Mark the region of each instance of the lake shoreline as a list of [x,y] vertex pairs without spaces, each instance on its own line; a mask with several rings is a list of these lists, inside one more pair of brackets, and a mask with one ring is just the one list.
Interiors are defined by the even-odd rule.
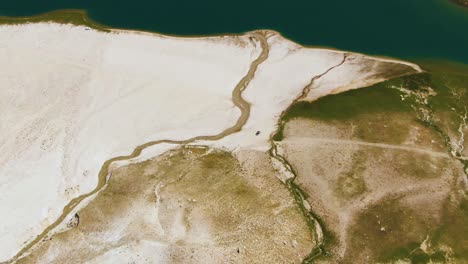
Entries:
[[243,36],[247,34],[254,34],[257,32],[270,32],[274,34],[282,36],[286,40],[302,48],[320,49],[329,51],[348,52],[364,55],[385,62],[389,62],[404,63],[411,67],[418,65],[418,59],[411,59],[389,56],[382,54],[371,54],[358,51],[342,49],[330,46],[322,45],[308,45],[296,42],[295,40],[290,38],[275,30],[261,28],[245,32],[237,33],[207,34],[209,35],[172,35],[149,30],[126,28],[122,28],[105,25],[94,20],[89,16],[87,11],[83,9],[62,9],[31,16],[22,16],[18,17],[0,16],[0,26],[5,25],[18,25],[32,23],[49,23],[67,24],[77,26],[85,26],[98,31],[113,33],[128,33],[158,36],[164,38],[204,39],[224,37]]
[[[395,58],[416,63],[420,59],[439,59],[468,64],[465,54],[453,54],[457,47],[451,47],[440,54],[440,46],[430,54],[426,52],[421,53],[419,50],[427,50],[426,44],[412,52],[415,49],[411,47],[411,39],[408,40],[408,48],[404,47],[404,53],[400,52],[401,47],[397,47],[392,45],[390,51],[385,42],[377,46],[376,43],[366,41],[357,46],[353,45],[341,44],[346,42],[327,41],[327,36],[319,32],[315,33],[320,37],[313,37],[315,34],[307,33],[302,36],[285,28],[270,25],[260,24],[256,26],[242,27],[239,29],[225,29],[209,31],[193,34],[189,28],[183,31],[179,30],[170,30],[164,29],[164,25],[158,27],[152,26],[150,21],[148,25],[142,24],[134,23],[131,18],[123,24],[119,23],[120,19],[110,22],[105,19],[99,18],[100,16],[90,8],[80,8],[74,9],[50,9],[54,11],[40,12],[30,16],[0,16],[0,24],[18,24],[30,22],[56,22],[64,24],[71,24],[88,26],[101,31],[129,31],[153,34],[168,37],[174,37],[195,38],[215,36],[238,36],[259,30],[265,30],[278,32],[286,38],[307,48],[321,48],[333,50],[347,51],[385,58]],[[460,14],[454,14],[454,11],[461,11],[447,2],[444,4],[437,3],[437,9],[443,8],[445,13],[451,17],[460,18]],[[362,41],[364,36],[357,35],[349,38],[352,43]],[[463,39],[457,39],[456,43],[464,43]],[[404,28],[401,31],[402,36],[406,35]],[[443,54],[448,52],[452,53],[449,57]],[[338,30],[335,34],[341,34]],[[450,39],[445,38],[449,43]],[[411,4],[408,8],[412,8]]]

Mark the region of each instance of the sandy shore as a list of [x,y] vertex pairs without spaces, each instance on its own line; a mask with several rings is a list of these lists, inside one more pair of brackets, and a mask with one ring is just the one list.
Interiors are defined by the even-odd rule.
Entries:
[[[63,208],[71,199],[91,191],[96,186],[99,170],[105,161],[117,156],[127,155],[137,146],[146,142],[165,139],[181,140],[197,136],[217,134],[236,123],[241,113],[231,101],[233,88],[249,70],[251,63],[261,52],[260,44],[251,39],[249,34],[238,36],[199,38],[177,38],[145,33],[118,31],[111,33],[100,32],[80,26],[40,23],[34,24],[0,26],[0,62],[2,66],[0,98],[0,169],[0,215],[3,219],[0,225],[0,261],[8,260],[59,216]],[[275,130],[278,117],[309,84],[313,77],[322,74],[342,61],[345,53],[334,50],[303,48],[270,31],[268,40],[270,55],[260,67],[242,96],[251,104],[250,117],[242,131],[214,142],[196,142],[230,150],[248,149],[268,150],[269,136]],[[352,54],[361,62],[350,61],[335,69],[313,84],[314,98],[354,88],[400,75],[403,71],[382,75],[390,67],[405,65],[405,74],[419,71],[418,66]],[[144,150],[147,159],[151,157],[152,149]],[[335,73],[340,79],[332,77]]]

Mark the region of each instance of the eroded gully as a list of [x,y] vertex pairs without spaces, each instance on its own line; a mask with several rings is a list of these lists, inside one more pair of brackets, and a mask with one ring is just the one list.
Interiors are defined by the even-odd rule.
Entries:
[[297,175],[297,173],[284,156],[278,153],[278,147],[274,140],[274,135],[282,130],[282,121],[283,117],[294,103],[306,97],[310,91],[315,81],[322,77],[334,69],[344,64],[350,54],[344,53],[341,61],[337,64],[329,68],[320,74],[314,76],[308,84],[303,88],[302,92],[292,103],[286,110],[282,112],[277,125],[278,130],[270,137],[271,147],[269,151],[271,158],[277,160],[284,168],[284,169],[290,176],[286,178],[283,182],[288,188],[296,201],[309,228],[315,243],[315,246],[309,254],[303,259],[303,263],[312,263],[313,260],[325,253],[324,246],[324,233],[325,231],[324,226],[320,219],[314,213],[307,202],[304,191],[295,182]]

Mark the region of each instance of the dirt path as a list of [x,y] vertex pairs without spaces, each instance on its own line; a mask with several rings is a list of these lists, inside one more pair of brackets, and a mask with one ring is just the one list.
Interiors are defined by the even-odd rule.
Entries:
[[240,131],[247,121],[250,115],[250,103],[242,98],[242,93],[247,87],[250,82],[254,77],[258,66],[268,58],[269,50],[267,39],[264,32],[260,31],[249,33],[251,37],[257,39],[260,43],[262,50],[258,58],[254,60],[251,64],[248,72],[238,83],[235,87],[232,93],[232,100],[234,105],[240,109],[241,115],[235,124],[218,134],[214,135],[207,135],[199,136],[183,140],[171,140],[167,139],[148,142],[135,148],[130,155],[116,157],[106,161],[101,168],[98,177],[98,184],[94,190],[73,199],[65,206],[60,216],[40,234],[32,241],[25,245],[26,246],[11,259],[5,263],[13,263],[43,239],[55,228],[64,221],[67,216],[84,200],[100,191],[106,184],[110,166],[114,162],[128,160],[139,156],[144,149],[156,145],[163,143],[178,144],[186,144],[201,140],[213,141],[221,139],[227,136]]
[[403,150],[408,151],[417,152],[437,157],[451,158],[449,154],[445,152],[439,152],[421,148],[408,146],[396,145],[381,143],[375,143],[363,141],[355,140],[338,139],[330,138],[320,138],[298,137],[293,137],[295,138],[290,138],[285,141],[296,142],[318,142],[338,144],[348,144],[365,146],[382,148],[389,149]]

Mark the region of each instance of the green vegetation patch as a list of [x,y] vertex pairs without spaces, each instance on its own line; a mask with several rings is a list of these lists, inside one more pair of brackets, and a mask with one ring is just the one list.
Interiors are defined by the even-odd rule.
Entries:
[[105,32],[109,32],[110,30],[104,26],[99,24],[88,17],[85,11],[81,10],[60,10],[41,14],[36,16],[24,17],[0,17],[0,25],[12,25],[32,23],[49,22],[53,22],[61,24],[68,24],[86,26],[92,28],[96,30]]
[[[398,79],[388,81],[365,88],[361,89],[353,90],[334,95],[329,95],[312,102],[301,101],[295,103],[286,111],[281,120],[281,126],[273,138],[276,141],[281,141],[284,137],[284,127],[287,122],[296,118],[302,118],[315,119],[325,121],[342,121],[351,120],[357,117],[370,114],[383,114],[391,112],[404,113],[412,110],[407,104],[402,103],[400,96],[400,92],[389,87],[398,83]],[[367,131],[361,131],[364,133]]]
[[313,102],[306,102],[302,101],[296,103],[291,106],[283,117],[283,121],[286,122],[294,118],[311,118],[325,120],[340,120],[352,118],[362,114],[381,112],[405,112],[411,109],[402,103],[398,91],[389,89],[384,89],[396,82],[394,81],[389,81],[366,88],[348,91],[340,94],[325,96]]
[[467,112],[468,92],[468,75],[452,69],[444,71],[435,67],[437,71],[411,75],[397,78],[365,88],[345,92],[340,94],[325,96],[313,102],[296,102],[286,111],[281,120],[281,126],[273,138],[276,141],[281,141],[284,137],[284,127],[287,122],[296,118],[304,118],[325,121],[335,121],[341,123],[348,121],[356,125],[355,136],[360,139],[372,142],[383,141],[388,143],[397,144],[405,140],[411,127],[408,122],[418,121],[427,125],[425,118],[431,118],[436,126],[449,128],[448,132],[457,133],[460,123]]

